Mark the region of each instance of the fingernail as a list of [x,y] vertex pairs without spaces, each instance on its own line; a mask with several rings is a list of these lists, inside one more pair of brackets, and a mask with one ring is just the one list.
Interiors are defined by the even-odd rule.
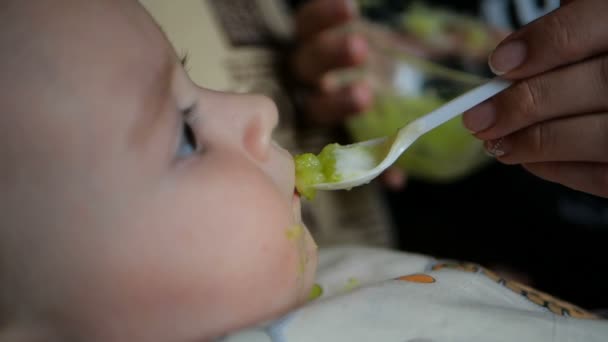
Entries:
[[477,106],[463,114],[463,123],[466,128],[473,133],[477,133],[487,129],[491,127],[495,123],[496,119],[496,114],[494,106],[490,101],[481,104]]
[[493,51],[489,58],[489,65],[492,71],[497,75],[502,75],[520,66],[525,60],[527,53],[527,49],[525,43],[520,40],[514,40],[503,45],[499,45],[496,50]]
[[504,138],[500,138],[498,139],[492,140],[485,142],[484,146],[487,154],[492,157],[501,157],[503,156],[507,153],[509,148],[508,144]]

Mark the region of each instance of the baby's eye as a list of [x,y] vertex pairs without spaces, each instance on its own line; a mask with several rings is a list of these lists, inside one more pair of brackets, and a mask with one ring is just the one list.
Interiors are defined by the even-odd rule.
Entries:
[[177,150],[177,154],[178,158],[187,158],[196,153],[198,149],[198,145],[195,133],[189,121],[189,117],[192,111],[192,107],[182,112],[182,127],[180,133],[180,140],[179,145]]

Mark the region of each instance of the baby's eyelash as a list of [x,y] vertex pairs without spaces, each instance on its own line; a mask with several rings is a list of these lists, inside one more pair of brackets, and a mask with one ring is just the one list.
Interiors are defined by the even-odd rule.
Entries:
[[180,109],[182,131],[180,132],[181,136],[179,145],[177,152],[178,157],[182,158],[186,158],[193,155],[201,152],[201,147],[199,143],[194,125],[195,125],[195,121],[196,103],[190,106],[182,109]]
[[185,52],[184,51],[180,57],[180,62],[181,64],[185,69],[188,65],[189,57],[189,53],[190,52],[186,51]]

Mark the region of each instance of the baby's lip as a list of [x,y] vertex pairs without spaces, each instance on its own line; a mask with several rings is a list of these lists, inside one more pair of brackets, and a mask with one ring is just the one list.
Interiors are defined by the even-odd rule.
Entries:
[[286,193],[290,191],[289,189],[293,189],[294,194],[298,194],[295,186],[296,182],[295,167],[295,161],[293,155],[289,151],[282,147],[277,143],[273,139],[272,143],[275,150],[279,152],[279,157],[284,165],[284,170],[290,174],[286,184],[284,182]]
[[292,200],[292,207],[294,219],[297,222],[301,222],[301,202],[299,194],[298,194],[294,190],[294,194]]
[[298,192],[296,191],[294,191],[293,195],[293,199],[291,200],[295,203],[296,202],[300,203],[300,196]]

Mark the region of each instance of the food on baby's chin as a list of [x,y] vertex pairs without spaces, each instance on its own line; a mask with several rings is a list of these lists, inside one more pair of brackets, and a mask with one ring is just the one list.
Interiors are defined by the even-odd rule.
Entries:
[[291,241],[297,241],[302,238],[302,237],[304,233],[304,229],[301,225],[297,224],[287,229],[286,234],[287,238]]
[[322,149],[318,156],[312,153],[306,153],[295,156],[296,184],[296,188],[299,194],[310,200],[314,199],[316,192],[314,185],[319,183],[336,182],[341,180],[340,175],[336,173],[336,161],[334,153],[335,149],[340,145],[331,143]]
[[311,301],[316,299],[322,296],[323,292],[323,288],[318,284],[314,284],[314,285],[311,290],[308,299]]
[[356,278],[349,278],[346,285],[342,288],[345,292],[349,292],[359,287],[360,285],[360,283],[358,279]]
[[[397,166],[407,171],[410,176],[430,181],[439,182],[451,181],[466,175],[490,160],[484,155],[482,143],[473,137],[462,125],[461,118],[456,117],[424,135],[413,144],[396,162]],[[355,141],[361,141],[391,135],[398,129],[416,118],[437,108],[443,104],[445,100],[431,92],[418,96],[400,97],[396,95],[378,94],[371,110],[348,121],[348,129]]]

